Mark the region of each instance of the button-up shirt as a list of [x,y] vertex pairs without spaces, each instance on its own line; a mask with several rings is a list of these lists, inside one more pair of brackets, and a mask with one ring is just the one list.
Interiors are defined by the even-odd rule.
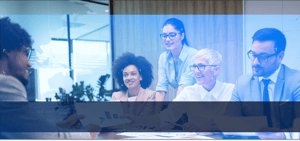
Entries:
[[[183,115],[181,114],[187,113],[188,118],[190,122],[194,122],[200,126],[201,125],[209,123],[205,117],[202,117],[202,115],[215,114],[219,115],[220,114],[225,114],[226,107],[222,106],[223,107],[218,107],[212,111],[205,109],[205,107],[195,107],[198,103],[187,103],[187,101],[230,101],[231,96],[234,86],[234,84],[227,83],[223,82],[221,82],[217,80],[215,85],[213,89],[209,92],[201,85],[195,84],[192,86],[185,87],[181,92],[174,100],[176,102],[171,102],[168,107],[168,108],[161,112],[159,115],[160,120],[162,126],[165,122],[175,122]],[[195,108],[199,111],[200,112],[195,112]],[[199,120],[199,119],[203,119],[204,120]],[[199,104],[201,105],[203,106],[203,104]]]
[[193,75],[193,73],[189,68],[189,66],[193,64],[194,60],[194,55],[196,54],[197,50],[193,48],[184,45],[179,56],[179,57],[176,62],[174,62],[173,57],[171,51],[166,51],[160,55],[159,61],[158,64],[158,82],[156,87],[156,91],[163,91],[167,93],[169,83],[173,88],[177,89],[179,85],[180,86],[184,87],[192,85],[196,83],[196,81]]
[[261,77],[259,77],[259,81],[261,90],[261,97],[263,97],[263,93],[264,83],[261,81],[264,79],[270,79],[270,81],[268,85],[269,100],[272,101],[274,101],[274,97],[275,83],[276,85],[278,75],[281,68],[281,64],[278,69],[271,75],[267,78]]

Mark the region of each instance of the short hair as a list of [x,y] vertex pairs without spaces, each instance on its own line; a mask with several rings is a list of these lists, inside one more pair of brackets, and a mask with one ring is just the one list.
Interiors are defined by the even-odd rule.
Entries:
[[183,40],[182,41],[183,46],[185,43],[188,47],[189,46],[186,36],[187,36],[185,30],[183,22],[180,20],[175,18],[171,18],[167,20],[166,20],[163,25],[162,28],[168,24],[172,25],[176,30],[180,31],[180,33],[184,33],[185,35]]
[[127,66],[132,65],[136,66],[142,78],[142,81],[140,81],[141,87],[145,89],[149,87],[151,85],[153,78],[152,67],[151,63],[147,61],[144,57],[140,56],[137,57],[132,53],[127,52],[127,53],[122,54],[119,58],[114,61],[113,66],[113,76],[117,81],[118,85],[122,88],[120,89],[125,92],[128,88],[125,85],[123,79],[123,71]]
[[0,19],[0,58],[1,60],[4,48],[6,51],[19,50],[24,46],[31,48],[32,48],[33,41],[27,31],[20,27],[20,25],[16,23],[12,23],[8,17],[6,17]]
[[277,54],[278,53],[282,51],[285,51],[286,45],[286,39],[284,34],[279,30],[275,28],[264,28],[255,32],[255,33],[252,38],[253,39],[252,43],[256,40],[261,42],[268,41],[273,41],[275,43],[274,48]]
[[194,57],[195,59],[199,57],[202,57],[206,58],[207,62],[208,60],[209,65],[216,65],[220,66],[222,62],[222,58],[221,54],[220,54],[216,51],[212,49],[210,49],[204,48],[206,49],[202,49],[197,52]]

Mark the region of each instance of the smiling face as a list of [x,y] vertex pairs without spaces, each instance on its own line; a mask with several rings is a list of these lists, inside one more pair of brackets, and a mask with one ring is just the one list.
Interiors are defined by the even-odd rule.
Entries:
[[28,77],[29,75],[28,70],[31,66],[31,65],[27,57],[27,52],[28,50],[24,47],[23,47],[19,50],[15,50],[8,52],[7,51],[8,59],[8,64],[9,72],[6,73],[16,78],[21,81],[21,82],[25,87],[28,83]]
[[[206,90],[210,91],[214,86],[216,81],[216,77],[220,70],[220,66],[215,66],[213,69],[212,66],[206,66],[204,70],[202,71],[201,71],[196,68],[193,72],[194,75],[196,79],[198,85],[202,85]],[[210,65],[205,57],[196,57],[194,60],[194,65],[198,66],[201,65]]]
[[170,37],[168,37],[165,39],[163,39],[164,44],[167,50],[171,51],[181,49],[182,45],[182,41],[184,38],[184,33],[180,33],[180,31],[175,29],[171,24],[167,24],[167,25],[163,27],[163,34],[170,35],[168,34],[176,33],[176,37],[174,39],[170,39]]
[[124,83],[128,89],[130,89],[140,87],[140,82],[142,79],[142,77],[141,77],[137,68],[135,65],[128,65],[128,66],[124,68],[123,73],[123,79]]
[[[258,76],[268,77],[269,76],[275,72],[279,66],[283,58],[284,53],[282,52],[277,55],[276,55],[269,57],[267,61],[265,62],[258,62],[260,61],[256,58],[253,60],[251,60],[253,75]],[[273,41],[266,41],[262,42],[258,41],[255,40],[252,45],[252,53],[256,55],[261,55],[268,56],[273,54],[276,53],[274,48],[274,44],[275,45]]]

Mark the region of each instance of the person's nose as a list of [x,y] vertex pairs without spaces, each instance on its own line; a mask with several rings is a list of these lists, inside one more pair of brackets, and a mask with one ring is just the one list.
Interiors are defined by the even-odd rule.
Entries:
[[28,61],[27,65],[29,69],[30,67],[31,69],[32,65],[28,59]]
[[170,36],[167,36],[165,40],[168,41],[170,41],[170,39],[171,41]]
[[127,78],[130,80],[132,79],[132,75],[129,74]]
[[194,70],[196,73],[199,73],[200,71],[197,66]]
[[255,58],[254,59],[252,62],[253,65],[260,64],[260,63],[257,57]]

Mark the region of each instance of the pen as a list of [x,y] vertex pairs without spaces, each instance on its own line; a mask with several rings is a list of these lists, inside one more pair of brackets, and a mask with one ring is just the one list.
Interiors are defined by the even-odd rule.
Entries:
[[182,125],[174,123],[175,122],[171,122],[165,121],[165,123],[169,123],[177,126],[182,127]]

